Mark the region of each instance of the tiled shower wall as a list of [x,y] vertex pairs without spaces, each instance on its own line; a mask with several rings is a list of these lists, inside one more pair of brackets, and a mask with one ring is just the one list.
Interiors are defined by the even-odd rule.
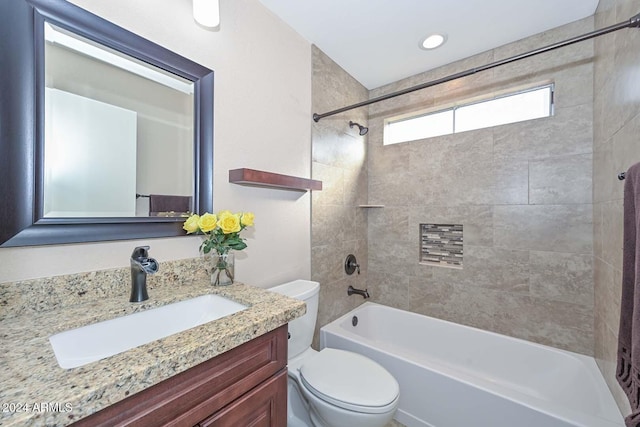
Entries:
[[[369,203],[386,205],[368,213],[368,287],[373,300],[399,308],[586,354],[593,354],[592,183],[593,41],[588,41],[370,106],[369,115],[368,166]],[[422,109],[450,107],[457,102],[548,82],[555,82],[555,113],[553,117],[383,147],[383,120],[387,117]],[[371,91],[370,96],[374,97],[488,63],[593,30],[594,24],[591,17]],[[419,265],[419,223],[463,224],[464,228],[464,265],[461,270]]]
[[[595,39],[594,94],[594,141],[593,184],[595,308],[595,356],[599,366],[623,413],[628,414],[628,403],[615,379],[615,372],[621,289],[622,245],[623,182],[617,180],[617,174],[640,160],[640,74],[640,29],[626,29]],[[600,0],[595,17],[596,28],[599,28],[625,21],[640,11],[640,0]]]
[[[362,303],[362,297],[357,295],[347,296],[347,289],[349,285],[362,289],[366,288],[367,269],[367,214],[358,206],[367,202],[366,137],[358,135],[358,129],[349,127],[350,120],[367,126],[367,109],[365,108],[326,118],[312,126],[312,178],[323,181],[323,190],[312,193],[312,230],[311,237],[312,254],[311,279],[320,282],[320,297],[317,327],[324,325]],[[312,50],[313,60],[312,95],[313,112],[320,113],[368,99],[368,91],[322,52],[314,46]],[[344,265],[347,254],[354,254],[359,262],[361,274],[346,275]],[[315,347],[318,344],[316,332]]]
[[[324,191],[313,193],[312,222],[312,278],[321,282],[320,326],[362,302],[358,297],[346,297],[346,286],[369,287],[374,301],[588,354],[593,353],[623,413],[628,413],[628,405],[614,377],[620,295],[622,244],[622,184],[615,176],[640,159],[640,81],[635,70],[640,69],[640,31],[631,28],[566,48],[372,106],[369,118],[368,150],[362,145],[365,140],[347,126],[349,119],[365,124],[367,116],[361,109],[321,120],[313,129],[313,178],[324,180]],[[556,83],[556,116],[545,119],[386,147],[382,146],[382,118],[423,108],[448,106],[457,101],[531,83],[551,82]],[[372,97],[496,60],[594,29],[593,19],[586,19],[372,91]],[[465,265],[461,271],[419,265],[419,222],[464,223]],[[313,112],[322,112],[367,98],[367,91],[320,51],[314,48]],[[640,0],[600,0],[595,18],[595,29],[623,21],[640,11]],[[342,264],[348,251],[356,254],[362,267],[362,276],[345,276]],[[360,203],[385,203],[384,209],[357,208]]]

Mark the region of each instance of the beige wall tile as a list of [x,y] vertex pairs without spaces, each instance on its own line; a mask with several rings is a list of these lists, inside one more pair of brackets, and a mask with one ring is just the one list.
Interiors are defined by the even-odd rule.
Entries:
[[420,174],[416,174],[405,169],[397,169],[392,172],[381,175],[370,173],[368,191],[370,204],[380,204],[388,206],[416,206],[428,203],[433,199],[434,193],[437,189],[433,186],[432,180],[427,176]]
[[312,256],[313,264],[311,280],[320,282],[322,284],[328,284],[341,279],[343,276],[343,255],[339,249],[338,245],[317,245],[312,247]]
[[570,302],[587,307],[593,307],[594,301],[594,293],[593,256],[589,254],[582,254],[555,252],[547,252],[531,251],[530,256],[530,280],[531,294],[537,297],[554,300]]
[[493,198],[494,203],[498,205],[503,204],[510,204],[517,205],[528,204],[529,200],[529,163],[527,160],[507,159],[498,159],[494,157],[493,162],[493,177],[494,181],[493,186],[494,191]]
[[590,58],[584,58],[579,64],[573,64],[559,71],[552,71],[547,74],[540,75],[540,78],[547,77],[554,82],[555,86],[554,103],[555,108],[563,108],[593,103],[593,84],[592,84],[594,64]]
[[593,312],[592,307],[567,302],[514,294],[501,293],[495,297],[498,302],[496,315],[503,320],[497,324],[496,331],[540,343],[570,350],[589,355],[593,355]]
[[[594,309],[595,337],[594,350],[599,367],[624,416],[630,412],[628,400],[615,380],[615,372],[621,288],[623,188],[624,184],[616,179],[617,174],[640,160],[640,148],[638,141],[640,101],[640,85],[634,75],[640,63],[640,36],[637,31],[617,31],[595,40],[594,90],[594,207]],[[598,27],[614,24],[628,19],[640,10],[640,0],[600,0],[594,19]]]
[[529,204],[590,204],[592,200],[592,154],[581,154],[548,158],[529,162]]
[[312,217],[312,247],[319,245],[325,245],[347,240],[352,240],[356,238],[355,233],[355,217],[357,208],[352,206],[334,205],[324,205],[318,204],[313,206]]
[[[350,119],[367,127],[367,109],[361,109],[350,113],[324,119],[312,125],[312,178],[323,181],[323,190],[312,194],[311,214],[312,218],[311,276],[313,280],[320,282],[320,299],[314,346],[318,345],[318,331],[320,327],[347,312],[362,302],[359,298],[348,297],[346,291],[349,284],[359,288],[366,288],[368,259],[367,228],[367,213],[357,205],[368,203],[367,145],[368,137],[358,135],[356,130],[349,128],[348,123]],[[358,102],[368,98],[367,90],[318,49],[313,47],[313,64],[312,90],[313,94],[313,110],[320,113],[338,106]],[[360,264],[361,275],[348,276],[344,269],[344,261],[350,252],[356,256]]]
[[593,202],[596,203],[613,200],[615,198],[621,198],[621,193],[616,197],[619,188],[623,188],[623,184],[618,179],[616,170],[613,165],[612,143],[594,152],[593,157]]
[[529,274],[529,251],[517,251],[506,249],[465,244],[462,270],[452,271],[444,268],[432,267],[432,277],[439,283],[457,285],[461,287],[479,287],[517,293],[528,294],[530,285]]
[[613,267],[599,258],[594,258],[594,314],[596,325],[603,324],[613,331],[618,332],[620,316],[620,302],[621,295],[620,288],[617,284],[615,271]]
[[534,205],[494,206],[494,242],[496,246],[524,250],[570,252],[584,254],[592,254],[592,206],[589,204],[575,205]]
[[[366,139],[356,134],[352,135],[355,131],[349,128],[347,120],[341,124],[341,128],[339,132],[329,133],[327,128],[314,134],[314,141],[312,151],[313,161],[327,165],[348,169],[355,168],[359,165],[364,167],[365,161],[365,149]],[[320,123],[315,125],[320,128]]]
[[602,203],[602,232],[603,236],[602,247],[602,259],[617,269],[622,269],[623,228],[623,201],[619,199],[608,202]]
[[350,283],[350,278],[343,279],[329,283],[322,283],[320,287],[318,317],[312,346],[317,349],[319,348],[319,330],[322,326],[327,324],[353,309],[362,303],[362,298],[356,295],[352,296],[347,296],[347,289]]
[[391,263],[386,264],[382,263],[370,263],[368,273],[368,288],[372,301],[378,303],[404,310],[410,310],[409,289],[409,285],[410,277],[401,271],[394,270]]
[[342,168],[330,166],[313,161],[312,168],[313,179],[322,181],[322,191],[318,191],[312,192],[312,203],[319,205],[339,205],[343,204],[345,188],[344,177],[344,171]]
[[[413,154],[413,146],[409,143],[403,143],[384,146],[380,138],[379,143],[374,143],[372,138],[369,143],[368,150],[368,170],[370,174],[377,176],[382,176],[399,171],[406,170],[409,166],[411,157]],[[382,131],[374,129],[373,126],[369,128],[373,135],[381,135]]]
[[603,236],[603,217],[602,213],[604,204],[600,203],[593,203],[593,232],[594,256],[597,257],[602,258],[603,250],[603,245],[604,241]]
[[640,115],[637,115],[628,121],[610,140],[611,158],[612,156],[611,165],[612,168],[606,178],[610,183],[612,190],[610,196],[603,200],[611,200],[622,199],[624,191],[624,183],[619,181],[617,178],[618,173],[626,171],[631,166],[639,161],[638,154],[639,150],[638,145],[638,137],[640,134]]
[[494,131],[495,135],[495,143],[494,148],[496,157],[510,159],[537,160],[557,156],[592,153],[592,132],[593,110],[591,104],[583,104],[578,106],[557,109],[555,115],[549,118],[544,118],[496,127]]
[[[518,54],[528,50],[542,47],[574,36],[592,31],[594,28],[594,17],[588,17],[548,31],[546,31],[532,36],[503,46],[495,49],[495,59],[498,60]],[[549,60],[557,61],[557,64],[562,64],[570,62],[566,59],[577,56],[581,58],[589,57],[589,51],[593,49],[588,41],[587,43],[578,44],[551,52],[551,56]],[[530,67],[537,69],[541,67]]]

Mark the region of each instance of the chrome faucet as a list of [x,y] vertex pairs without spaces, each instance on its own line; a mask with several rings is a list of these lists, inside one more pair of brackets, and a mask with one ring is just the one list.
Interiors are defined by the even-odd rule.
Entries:
[[357,289],[350,285],[349,286],[347,292],[348,296],[350,296],[353,294],[357,294],[361,295],[361,296],[366,299],[371,297],[370,296],[367,289],[363,290]]
[[148,254],[149,246],[141,246],[134,249],[130,259],[131,267],[132,288],[131,291],[130,302],[141,302],[149,299],[146,287],[147,274],[152,274],[157,272],[159,268],[158,262],[154,258],[149,258]]

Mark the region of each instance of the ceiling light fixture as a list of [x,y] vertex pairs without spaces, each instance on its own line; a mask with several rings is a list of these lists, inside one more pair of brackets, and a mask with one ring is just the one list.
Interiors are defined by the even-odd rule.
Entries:
[[217,28],[220,24],[219,0],[193,0],[193,15],[195,20],[198,24],[208,28]]
[[428,50],[434,49],[442,45],[446,40],[446,36],[443,34],[439,34],[435,33],[437,34],[432,34],[423,39],[420,43],[420,47],[423,49]]

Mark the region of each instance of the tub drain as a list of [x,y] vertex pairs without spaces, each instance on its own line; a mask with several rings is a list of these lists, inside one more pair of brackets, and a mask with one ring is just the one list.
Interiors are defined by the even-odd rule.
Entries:
[[354,315],[352,318],[352,324],[354,327],[357,326],[358,322],[358,317]]

